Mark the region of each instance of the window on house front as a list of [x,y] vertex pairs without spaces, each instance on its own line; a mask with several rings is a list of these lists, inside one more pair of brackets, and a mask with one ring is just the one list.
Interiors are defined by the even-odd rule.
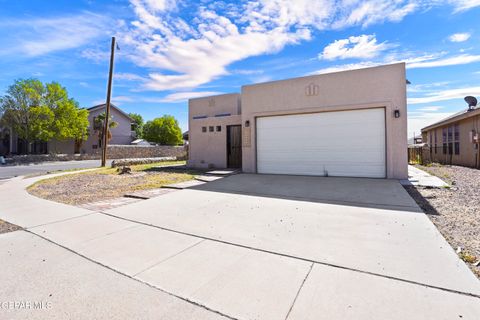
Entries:
[[207,128],[206,127],[202,127],[202,131],[203,133],[207,132]]
[[447,130],[448,129],[444,128],[442,130],[442,140],[443,150],[443,154],[447,154]]
[[217,132],[221,132],[221,126],[216,126],[216,130]]
[[428,140],[430,148],[430,153],[432,153],[433,149],[433,142],[432,137],[432,133],[430,130],[429,135],[429,142]]
[[214,132],[214,127],[213,126],[209,126],[209,132]]
[[455,124],[454,127],[454,153],[455,155],[459,155],[460,153],[460,133],[459,129],[460,129],[458,124]]
[[435,155],[437,152],[437,131],[438,130],[434,129],[434,135],[435,151]]

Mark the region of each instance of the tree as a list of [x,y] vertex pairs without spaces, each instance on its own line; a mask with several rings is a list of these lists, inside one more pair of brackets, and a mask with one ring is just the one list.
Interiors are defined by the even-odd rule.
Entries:
[[52,115],[42,105],[42,101],[46,91],[45,87],[39,80],[33,79],[27,79],[23,80],[16,80],[13,85],[9,86],[6,92],[6,95],[1,98],[0,105],[1,125],[9,127],[16,133],[18,137],[26,142],[28,153],[30,150],[31,142],[38,140],[44,141],[52,136],[51,125]]
[[78,150],[83,142],[88,138],[88,130],[89,124],[88,115],[89,115],[88,111],[84,109],[80,109],[78,103],[73,99],[68,97],[66,89],[56,82],[53,82],[46,85],[46,90],[45,103],[54,113],[53,129],[54,133],[54,138],[62,141],[72,139],[75,141],[75,149]]
[[[96,134],[98,137],[99,141],[98,145],[101,146],[103,143],[103,134],[105,123],[106,116],[104,111],[96,117],[94,119],[94,130]],[[109,117],[108,126],[107,137],[107,141],[110,141],[112,137],[111,130],[109,130],[118,126],[118,123],[114,121],[113,120],[112,116]]]
[[49,83],[45,85],[40,81],[36,79],[21,79],[15,81],[13,85],[9,86],[7,90],[6,95],[0,98],[0,123],[4,126],[11,128],[17,135],[21,139],[25,140],[27,147],[27,152],[30,152],[31,143],[35,141],[47,141],[53,139],[62,140],[73,139],[77,141],[83,141],[87,139],[88,135],[88,111],[80,109],[77,102],[73,99],[68,97],[68,93],[66,89],[56,82]]
[[143,128],[143,138],[149,141],[154,142],[165,145],[179,145],[183,143],[182,137],[182,133],[177,120],[173,116],[167,115],[163,115],[165,116],[146,122]]
[[144,122],[143,118],[140,114],[132,113],[128,113],[129,117],[132,118],[133,122],[132,124],[135,132],[136,134],[136,138],[142,138],[143,136],[143,130]]

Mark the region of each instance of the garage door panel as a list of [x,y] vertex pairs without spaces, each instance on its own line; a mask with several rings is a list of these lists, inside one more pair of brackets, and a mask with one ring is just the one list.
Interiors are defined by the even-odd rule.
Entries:
[[383,108],[284,116],[257,118],[257,168],[259,173],[344,176],[373,177],[385,177],[385,116]]

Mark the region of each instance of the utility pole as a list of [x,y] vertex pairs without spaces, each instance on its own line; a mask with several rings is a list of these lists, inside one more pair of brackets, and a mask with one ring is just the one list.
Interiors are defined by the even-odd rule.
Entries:
[[102,168],[106,166],[106,158],[108,138],[109,120],[110,111],[111,91],[112,87],[113,69],[114,62],[115,44],[116,40],[115,37],[112,37],[111,48],[110,64],[109,73],[107,93],[107,97],[105,111],[105,116],[103,132],[102,159],[101,164]]

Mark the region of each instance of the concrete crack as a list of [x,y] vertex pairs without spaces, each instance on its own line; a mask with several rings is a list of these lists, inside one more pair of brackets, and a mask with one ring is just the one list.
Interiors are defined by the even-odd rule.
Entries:
[[285,318],[285,320],[286,320],[289,318],[291,311],[292,311],[295,304],[305,283],[313,268],[314,264],[315,263],[311,263],[310,267],[298,290],[295,297],[293,301]]

